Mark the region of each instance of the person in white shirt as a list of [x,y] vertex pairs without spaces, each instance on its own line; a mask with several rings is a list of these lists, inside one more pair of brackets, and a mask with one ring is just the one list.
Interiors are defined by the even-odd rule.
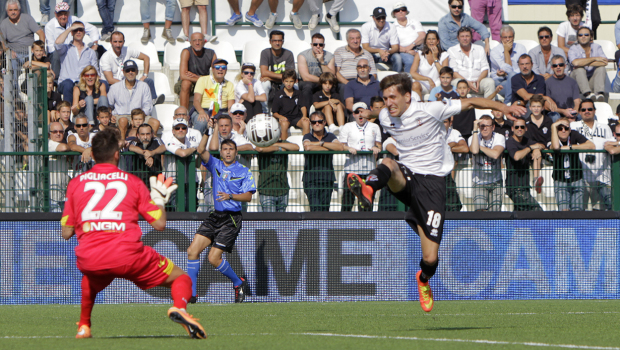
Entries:
[[494,81],[496,86],[500,85],[504,88],[498,93],[503,96],[505,101],[512,101],[512,94],[511,83],[512,77],[520,72],[518,61],[522,54],[527,54],[526,48],[522,45],[514,42],[515,34],[514,29],[510,26],[503,26],[500,31],[501,44],[492,49],[490,57],[491,65],[491,77]]
[[578,4],[572,4],[567,6],[566,17],[567,15],[568,20],[561,23],[556,31],[556,34],[558,38],[558,47],[564,50],[567,57],[569,50],[573,44],[577,43],[577,30],[581,27],[586,26],[586,23],[582,21],[584,10],[582,6]]
[[[458,130],[452,128],[453,118],[455,117],[451,117],[444,120],[443,122],[446,129],[446,141],[450,149],[450,155],[454,156],[456,161],[457,153],[459,157],[464,154],[468,154],[470,150],[466,140],[462,136]],[[462,205],[457,189],[457,185],[454,179],[454,175],[455,171],[453,170],[446,178],[446,211],[461,211]],[[455,161],[455,168],[457,163]]]
[[469,138],[468,143],[472,154],[473,170],[472,174],[474,198],[473,197],[475,211],[501,211],[502,201],[504,193],[502,171],[501,173],[502,154],[505,148],[506,138],[494,132],[495,125],[491,116],[484,115],[474,122],[473,135]]
[[409,72],[413,79],[420,84],[421,89],[417,93],[423,97],[436,87],[440,87],[440,72],[442,68],[448,66],[449,62],[449,57],[448,52],[442,49],[438,32],[434,30],[429,30],[426,34],[423,46],[421,50],[416,51],[413,63],[409,71],[405,70],[405,72]]
[[471,94],[480,97],[482,96],[486,98],[495,92],[495,83],[492,79],[488,77],[489,71],[489,66],[485,52],[481,46],[471,44],[472,32],[470,28],[466,27],[461,27],[458,31],[458,36],[459,44],[448,49],[450,67],[454,69],[454,77],[452,84],[455,88],[459,80],[463,79],[468,82]]
[[[454,160],[450,153],[450,148],[446,140],[446,129],[442,121],[465,110],[474,108],[499,110],[508,115],[522,115],[527,111],[524,107],[513,105],[509,107],[499,102],[478,98],[450,100],[446,103],[440,102],[418,103],[412,101],[412,80],[407,74],[396,74],[385,77],[381,82],[381,88],[385,104],[379,115],[381,126],[394,138],[399,155],[399,162],[387,158],[371,172],[364,182],[357,174],[348,174],[347,185],[365,207],[372,207],[372,198],[375,192],[387,186],[390,192],[405,205],[410,206],[405,218],[410,227],[420,236],[422,254],[421,269],[416,275],[420,304],[424,311],[430,312],[434,305],[432,292],[427,281],[436,273],[438,265],[438,255],[443,229],[446,207],[446,176],[453,170]],[[362,111],[363,118],[372,118],[372,111]]]
[[246,117],[247,117],[246,121],[252,118],[254,115],[263,113],[262,103],[267,101],[267,96],[259,80],[255,79],[256,66],[252,63],[243,63],[241,70],[235,80],[236,82],[234,88],[235,103],[240,103],[245,107],[247,112]]
[[[587,208],[589,198],[594,210],[612,210],[611,193],[611,158],[609,154],[603,153],[596,153],[592,154],[584,153],[580,153],[579,155],[583,166],[583,178],[587,185],[584,189],[583,202],[583,208]],[[575,130],[594,143],[597,150],[605,149],[605,142],[611,141],[615,142],[616,140],[607,122],[603,123],[598,122],[595,116],[596,108],[592,99],[584,99],[579,106],[580,113],[582,117],[582,121],[575,121],[570,123],[571,130]]]
[[411,13],[403,2],[398,2],[393,6],[392,17],[396,19],[393,24],[398,36],[399,42],[399,50],[403,66],[404,72],[409,72],[414,61],[416,50],[421,50],[423,45],[426,33],[422,24],[418,21],[407,16]]
[[[398,35],[395,26],[386,21],[387,16],[384,8],[378,7],[373,10],[372,20],[361,26],[362,43],[362,47],[373,55],[374,63],[379,63],[376,67],[382,67],[386,70],[401,72],[403,67],[402,59],[399,53],[400,49]],[[390,62],[391,69],[385,64]]]
[[90,126],[88,119],[84,114],[79,114],[75,120],[75,133],[71,132],[68,134],[67,143],[71,151],[81,153],[81,156],[76,156],[73,163],[74,177],[90,169],[94,164],[94,160],[92,156],[92,139],[95,134],[89,132]]
[[[62,212],[62,203],[66,200],[65,193],[67,187],[70,180],[68,174],[69,170],[67,156],[63,155],[49,155],[49,168],[50,196],[51,212]],[[64,132],[63,126],[58,122],[53,122],[49,124],[48,149],[49,152],[66,152],[71,150],[68,145],[62,141]]]
[[[379,125],[371,122],[361,116],[361,110],[368,110],[367,105],[363,102],[358,102],[353,105],[353,115],[354,121],[347,123],[340,128],[339,141],[344,145],[344,150],[350,153],[346,158],[344,166],[344,176],[346,180],[349,173],[355,173],[364,179],[376,166],[376,156],[380,152],[382,147],[381,140],[381,131]],[[355,198],[352,192],[348,191],[344,191],[342,197],[342,202],[341,211],[351,211]],[[373,207],[362,208],[358,206],[358,211],[372,211]],[[368,154],[358,155],[357,151],[372,151],[374,154]]]

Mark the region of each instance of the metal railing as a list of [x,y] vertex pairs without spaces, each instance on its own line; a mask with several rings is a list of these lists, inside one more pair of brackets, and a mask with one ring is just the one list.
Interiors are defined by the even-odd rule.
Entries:
[[[610,155],[602,151],[583,152],[575,150],[558,152],[544,151],[545,159],[540,174],[545,178],[539,194],[533,186],[534,177],[530,168],[529,181],[506,184],[506,176],[514,175],[512,170],[506,168],[481,170],[492,180],[497,174],[502,181],[480,181],[480,173],[470,159],[458,161],[454,171],[454,181],[447,180],[447,211],[473,211],[477,210],[502,211],[537,210],[554,211],[566,207],[570,210],[620,210],[620,186],[613,186],[620,183],[620,157]],[[251,202],[243,206],[247,212],[285,211],[290,212],[359,210],[344,180],[347,172],[364,173],[368,168],[348,168],[348,152],[276,152],[265,154],[254,152],[240,152],[240,158],[252,171],[258,189]],[[70,180],[91,167],[80,161],[80,154],[76,152],[5,152],[0,154],[0,212],[61,212],[64,206],[66,189]],[[167,152],[151,168],[147,167],[141,157],[131,152],[122,153],[119,167],[139,177],[148,185],[148,177],[161,172],[174,177],[180,187],[167,206],[167,210],[182,212],[209,211],[213,209],[213,198],[210,173],[201,167],[197,154],[182,159]],[[384,189],[375,194],[373,211],[402,211],[407,208]],[[553,162],[553,157],[577,156],[582,168],[565,167],[562,162]],[[591,156],[610,158],[605,169],[593,169]],[[371,159],[371,167],[375,168],[372,153],[359,151],[358,155]],[[554,169],[553,164],[563,164]],[[388,156],[385,152],[378,157]]]

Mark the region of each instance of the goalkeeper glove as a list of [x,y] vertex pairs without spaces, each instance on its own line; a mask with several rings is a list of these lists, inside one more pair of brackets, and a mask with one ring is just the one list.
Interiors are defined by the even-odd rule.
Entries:
[[159,206],[164,206],[169,200],[172,193],[177,189],[178,185],[176,184],[172,184],[173,180],[172,176],[166,180],[163,174],[159,174],[157,177],[153,176],[150,177],[151,197],[155,204]]

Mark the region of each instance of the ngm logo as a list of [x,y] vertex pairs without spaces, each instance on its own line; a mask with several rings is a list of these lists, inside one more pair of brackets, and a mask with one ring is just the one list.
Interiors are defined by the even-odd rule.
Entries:
[[83,232],[98,231],[125,231],[125,223],[113,222],[85,222],[83,225]]

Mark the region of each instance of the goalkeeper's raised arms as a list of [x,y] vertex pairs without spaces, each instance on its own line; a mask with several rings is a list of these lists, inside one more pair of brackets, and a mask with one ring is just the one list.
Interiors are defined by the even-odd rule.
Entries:
[[173,180],[172,176],[166,179],[163,174],[159,174],[157,177],[153,176],[150,177],[150,184],[151,190],[150,194],[152,199],[156,205],[163,207],[169,200],[172,193],[177,189],[178,185],[176,184],[172,184]]

